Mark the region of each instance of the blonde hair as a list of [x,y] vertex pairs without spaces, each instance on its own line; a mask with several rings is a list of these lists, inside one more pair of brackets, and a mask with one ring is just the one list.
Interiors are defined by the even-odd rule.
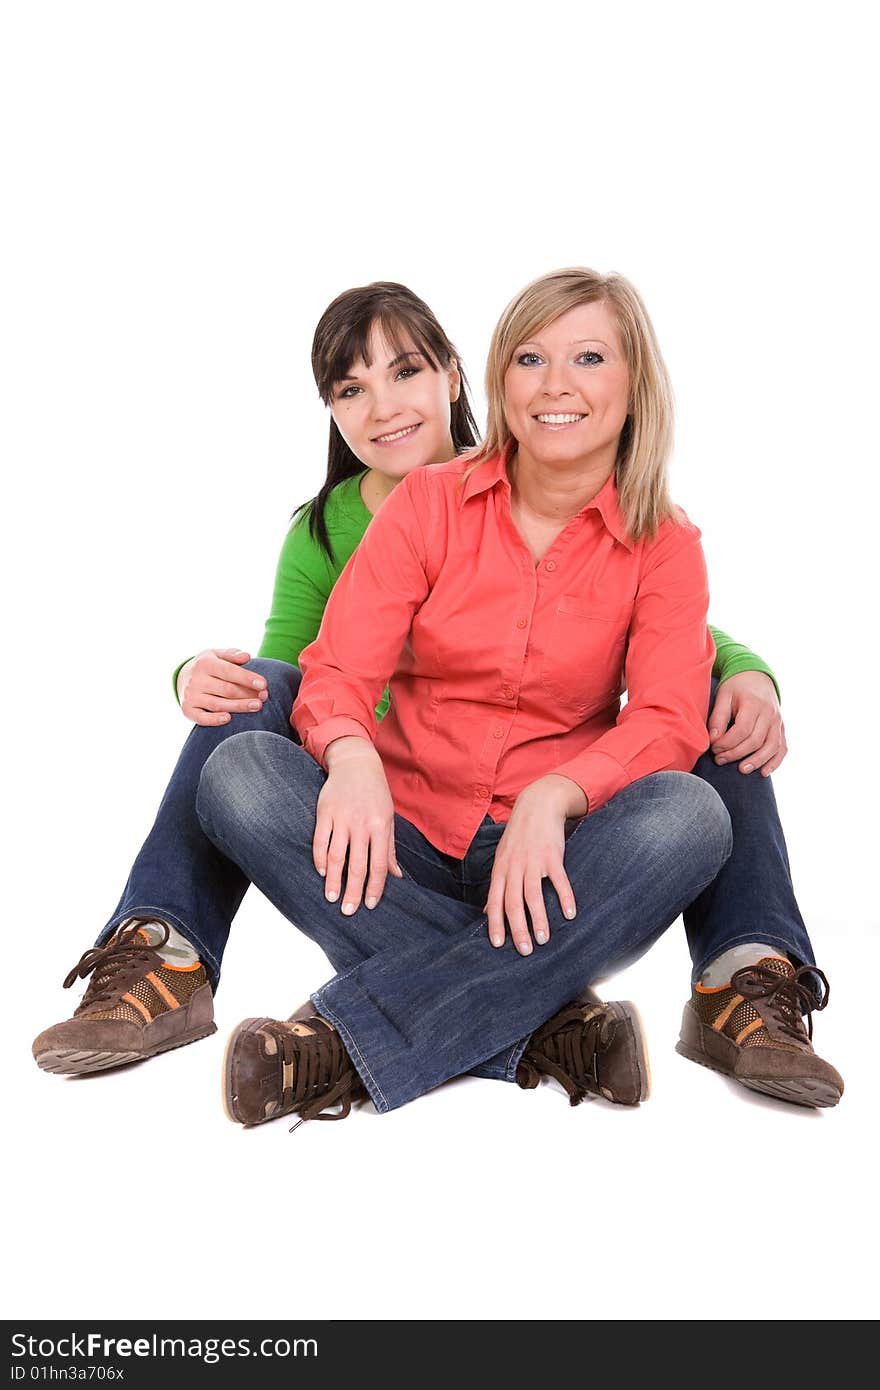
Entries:
[[671,384],[647,310],[634,286],[621,274],[602,275],[590,269],[577,267],[554,271],[531,282],[507,305],[494,331],[487,361],[485,382],[488,401],[487,436],[463,478],[505,446],[513,436],[504,410],[504,379],[516,349],[572,308],[586,303],[606,302],[615,316],[629,373],[630,398],[628,415],[620,438],[614,472],[620,509],[631,538],[652,537],[664,519],[680,520],[669,493],[667,471],[673,436],[674,409]]

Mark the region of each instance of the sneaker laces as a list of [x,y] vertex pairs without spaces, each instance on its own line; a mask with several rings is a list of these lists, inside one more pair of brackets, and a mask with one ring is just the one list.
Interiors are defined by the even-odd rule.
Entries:
[[155,962],[157,950],[168,941],[169,927],[163,922],[164,939],[154,945],[146,942],[139,936],[140,922],[135,919],[105,945],[87,950],[76,965],[70,970],[63,983],[64,988],[70,988],[79,977],[85,979],[89,974],[94,975],[74,1015],[93,1007],[97,1003],[110,1002],[118,991],[117,978],[122,972],[129,974],[134,965],[152,966]]
[[576,1105],[589,1094],[599,1092],[598,1058],[611,1042],[618,1022],[602,1005],[589,1012],[581,1005],[573,1004],[560,1012],[532,1034],[520,1064],[523,1069],[525,1089],[538,1085],[538,1073],[553,1076],[569,1094],[571,1105]]
[[[309,1119],[337,1120],[346,1118],[350,1114],[352,1098],[363,1088],[337,1031],[320,1020],[320,1025],[314,1034],[298,1035],[282,1027],[267,1025],[267,1029],[277,1041],[283,1066],[282,1108],[299,1112],[300,1118],[290,1132]],[[337,1113],[326,1113],[329,1107],[338,1103],[342,1107]]]
[[[830,990],[826,975],[815,966],[802,966],[783,976],[761,962],[734,972],[729,983],[743,998],[750,1001],[763,1000],[770,1005],[782,1030],[799,1041],[806,1035],[811,1041],[813,1034],[812,1012],[822,1010],[827,1006]],[[804,982],[804,976],[816,974],[823,984],[824,992],[820,1003],[811,987]],[[808,1028],[804,1029],[803,1016],[806,1012]]]

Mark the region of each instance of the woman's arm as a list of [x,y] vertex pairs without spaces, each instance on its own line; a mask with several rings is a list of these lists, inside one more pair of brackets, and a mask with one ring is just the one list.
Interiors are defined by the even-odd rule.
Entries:
[[759,768],[763,777],[767,777],[780,766],[788,751],[781,711],[779,685],[769,666],[742,644],[737,643],[718,629],[709,627],[716,645],[716,660],[712,672],[720,681],[708,723],[712,754],[718,764],[739,761],[739,773],[747,775]]
[[326,606],[320,631],[315,641],[299,654],[303,678],[291,717],[305,748],[324,766],[324,751],[332,739],[352,735],[374,741],[377,728],[376,705],[388,680],[393,673],[415,614],[430,592],[426,572],[426,546],[422,518],[413,498],[418,475],[406,476],[383,504],[339,577]]
[[720,629],[710,625],[709,630],[715,644],[716,654],[712,674],[720,684],[743,672],[760,672],[767,676],[775,687],[777,698],[782,700],[778,682],[773,672],[767,663],[743,644],[737,642]]
[[667,520],[646,550],[629,632],[626,662],[627,703],[614,726],[580,754],[551,770],[574,781],[586,795],[590,812],[597,809],[630,782],[662,770],[689,771],[709,744],[706,718],[715,648],[707,627],[708,583],[699,529],[683,516],[681,525]]
[[328,558],[309,531],[308,509],[294,521],[285,538],[276,568],[271,608],[258,656],[273,658],[298,666],[300,654],[317,636],[326,604],[333,587],[335,577]]
[[404,479],[387,499],[343,571],[331,595],[317,639],[300,654],[302,680],[291,718],[305,748],[329,773],[317,801],[313,853],[315,868],[325,879],[325,897],[332,903],[340,897],[343,867],[348,858],[348,873],[340,911],[349,915],[357,910],[366,882],[366,907],[373,908],[382,894],[388,869],[400,877],[394,846],[394,808],[382,762],[374,746],[377,725],[375,707],[379,695],[394,670],[417,611],[427,596],[426,551],[422,522],[412,501],[410,479]]

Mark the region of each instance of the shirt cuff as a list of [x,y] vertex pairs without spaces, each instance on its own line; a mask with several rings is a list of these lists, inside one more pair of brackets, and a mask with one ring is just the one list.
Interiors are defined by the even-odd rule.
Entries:
[[631,780],[626,769],[611,755],[598,750],[594,751],[588,749],[569,762],[552,769],[553,773],[569,778],[581,788],[588,800],[588,814],[592,814],[626,786],[630,784]]
[[[317,725],[304,736],[304,747],[318,763],[326,769],[325,754],[327,746],[333,741],[341,737],[354,736],[359,737],[373,745],[373,738],[370,732],[360,723],[351,717],[339,715],[328,719]],[[296,727],[292,716],[290,723]]]
[[177,687],[178,676],[183,667],[193,657],[189,657],[180,663],[175,669],[172,676],[174,694],[179,706],[180,704],[180,699]]
[[724,662],[722,671],[718,678],[719,684],[733,676],[746,671],[756,671],[767,675],[771,680],[776,690],[778,700],[781,705],[781,691],[777,680],[769,665],[760,658],[752,655],[734,656]]

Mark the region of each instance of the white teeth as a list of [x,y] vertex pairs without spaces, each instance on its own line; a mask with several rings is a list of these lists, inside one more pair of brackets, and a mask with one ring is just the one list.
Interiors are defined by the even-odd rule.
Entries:
[[554,424],[560,424],[575,423],[586,417],[581,414],[542,414],[537,416],[538,420],[543,423]]
[[401,438],[411,433],[418,428],[418,425],[413,425],[397,432],[377,437],[376,442],[391,442]]

